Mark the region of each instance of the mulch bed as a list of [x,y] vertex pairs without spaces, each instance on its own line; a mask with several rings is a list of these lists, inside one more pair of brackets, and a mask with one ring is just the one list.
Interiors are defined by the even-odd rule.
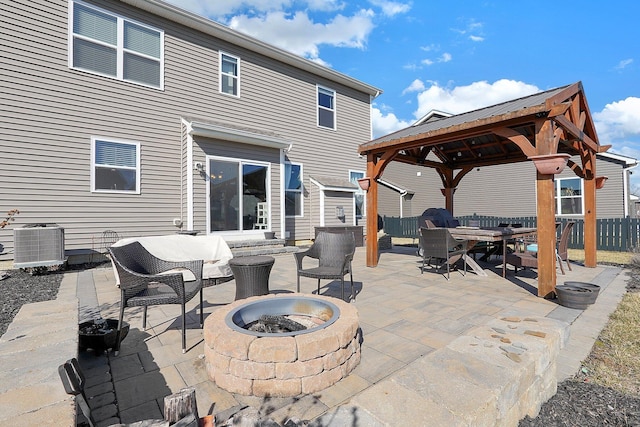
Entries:
[[43,274],[33,276],[22,270],[6,270],[9,276],[0,281],[0,337],[4,334],[12,321],[20,309],[24,304],[52,300],[56,298],[64,272],[47,272]]

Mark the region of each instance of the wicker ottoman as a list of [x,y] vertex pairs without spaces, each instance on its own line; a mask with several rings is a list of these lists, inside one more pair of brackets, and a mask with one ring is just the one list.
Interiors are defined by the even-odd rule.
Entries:
[[234,257],[228,262],[235,278],[236,286],[236,293],[235,300],[247,298],[253,296],[265,295],[269,293],[268,285],[270,272],[275,261],[274,257],[268,256],[248,256],[244,257]]

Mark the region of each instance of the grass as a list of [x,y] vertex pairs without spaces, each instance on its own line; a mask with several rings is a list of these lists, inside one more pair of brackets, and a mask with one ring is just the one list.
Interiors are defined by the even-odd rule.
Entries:
[[588,381],[605,386],[624,393],[640,397],[640,293],[634,292],[625,295],[614,313],[610,316],[609,321],[596,341],[591,353],[583,363],[583,369],[581,374]]

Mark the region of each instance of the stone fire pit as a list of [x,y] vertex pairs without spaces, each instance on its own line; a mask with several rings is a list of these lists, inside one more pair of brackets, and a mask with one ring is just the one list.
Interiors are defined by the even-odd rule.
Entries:
[[[218,386],[230,392],[245,395],[281,397],[290,397],[318,392],[334,384],[349,374],[360,362],[360,332],[356,307],[338,299],[306,294],[273,294],[238,300],[215,312],[206,319],[204,327],[205,355],[208,375]],[[255,333],[242,329],[243,323],[253,320],[263,310],[268,315],[278,305],[288,308],[311,306],[315,312],[323,312],[325,323],[304,331],[271,334],[265,333]],[[276,313],[281,314],[300,314],[296,313]]]

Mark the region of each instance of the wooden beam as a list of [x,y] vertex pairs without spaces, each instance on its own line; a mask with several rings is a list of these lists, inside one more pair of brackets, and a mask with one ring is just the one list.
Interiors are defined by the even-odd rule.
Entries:
[[570,85],[564,89],[553,96],[547,99],[545,103],[546,103],[547,111],[550,111],[554,106],[559,104],[565,102],[573,97],[577,93],[582,91],[582,82],[577,82]]
[[493,133],[506,139],[507,139],[517,145],[527,157],[535,155],[535,149],[527,137],[510,128],[503,127],[501,128],[496,128],[492,130]]
[[552,107],[548,115],[549,119],[559,115],[563,115],[569,108],[571,106],[571,102],[563,102]]
[[586,145],[592,150],[596,153],[598,150],[598,144],[594,141],[574,124],[567,119],[563,116],[557,116],[554,120],[559,124],[569,133]]

